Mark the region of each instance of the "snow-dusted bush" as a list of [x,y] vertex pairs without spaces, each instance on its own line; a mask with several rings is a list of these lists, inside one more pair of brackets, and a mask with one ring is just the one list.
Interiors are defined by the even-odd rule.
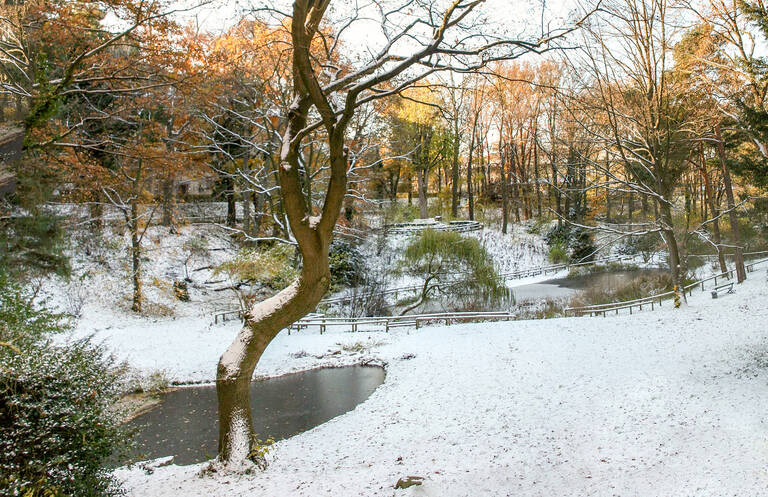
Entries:
[[342,313],[344,316],[353,317],[374,316],[384,315],[389,312],[389,307],[386,296],[384,292],[387,288],[389,283],[389,275],[386,268],[376,267],[363,268],[364,273],[364,277],[360,278],[359,284],[349,289],[345,294],[351,299],[343,305]]
[[119,427],[116,414],[110,411],[119,394],[119,372],[103,349],[84,340],[59,346],[50,339],[51,334],[65,329],[66,324],[62,316],[34,308],[21,290],[0,277],[0,393],[0,486],[6,495],[31,497],[42,496],[101,496],[118,494],[119,489],[105,467],[105,462],[126,437]]
[[617,253],[624,255],[641,255],[645,263],[647,262],[661,249],[661,241],[660,236],[656,233],[652,233],[645,235],[639,235],[629,236],[624,239],[617,248]]
[[360,251],[348,241],[341,239],[335,239],[331,242],[329,257],[329,263],[331,275],[331,288],[334,289],[345,286],[356,286],[362,281],[364,274],[364,260]]
[[568,224],[563,224],[559,226],[555,226],[549,230],[545,236],[545,239],[551,250],[550,255],[550,262],[556,262],[552,259],[562,259],[561,253],[567,249],[570,254],[569,259],[573,262],[585,262],[594,260],[597,251],[592,234],[589,230]]
[[184,258],[183,262],[185,279],[189,280],[189,270],[188,266],[191,261],[196,258],[203,258],[209,254],[208,240],[201,236],[191,236],[184,241],[182,247]]
[[88,284],[87,280],[88,274],[87,272],[79,277],[71,279],[67,287],[65,294],[65,303],[67,312],[74,318],[78,318],[81,316],[83,308],[89,296]]
[[594,261],[597,248],[594,243],[593,234],[589,231],[585,229],[577,227],[572,227],[570,235],[571,260],[577,263]]
[[482,302],[485,307],[490,303],[504,299],[508,293],[487,251],[477,239],[463,236],[455,232],[425,229],[408,244],[398,264],[398,272],[418,279],[421,290],[412,302],[403,303],[408,307],[402,312],[406,313],[423,305],[428,301],[438,296],[453,306],[469,310]]
[[244,248],[232,259],[221,264],[214,270],[214,274],[225,274],[235,283],[244,282],[256,282],[276,290],[280,290],[286,287],[297,277],[298,273],[294,259],[296,251],[293,246],[282,244],[277,244],[269,248],[256,249]]
[[566,224],[562,224],[553,226],[544,236],[546,243],[550,246],[559,245],[564,246],[568,246],[569,232],[569,226]]

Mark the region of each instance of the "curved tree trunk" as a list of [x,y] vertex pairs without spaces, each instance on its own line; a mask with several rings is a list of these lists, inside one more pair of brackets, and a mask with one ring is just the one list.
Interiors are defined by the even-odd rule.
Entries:
[[327,290],[330,279],[327,251],[315,260],[305,261],[301,275],[297,281],[273,297],[258,304],[246,314],[245,325],[235,340],[221,357],[217,369],[217,392],[219,407],[219,458],[224,461],[242,461],[248,458],[252,445],[252,421],[250,405],[250,385],[254,370],[264,351],[278,333],[314,309]]
[[[408,58],[390,65],[387,51],[380,56],[381,65],[342,75],[340,79],[331,84],[321,83],[315,71],[315,62],[309,52],[313,38],[317,35],[331,0],[294,0],[290,29],[292,52],[293,101],[286,115],[287,124],[282,137],[278,174],[280,185],[280,207],[285,214],[286,223],[301,253],[303,265],[300,276],[293,284],[275,296],[253,306],[246,314],[246,323],[235,340],[220,359],[217,374],[220,432],[218,463],[224,466],[240,465],[249,457],[252,442],[249,385],[254,369],[267,346],[280,331],[311,311],[327,291],[330,278],[328,248],[346,195],[349,160],[344,146],[346,131],[356,109],[371,99],[384,98],[378,88],[438,52],[446,40],[445,30],[456,25],[481,2],[453,2],[446,8],[442,28],[435,30],[432,41]],[[299,157],[303,142],[316,130],[321,128],[326,141],[330,174],[320,213],[308,202],[303,190]],[[311,109],[313,122],[308,124]]]
[[[347,190],[347,176],[348,158],[344,148],[344,135],[354,109],[348,109],[338,118],[325,97],[313,71],[308,48],[329,3],[313,6],[305,0],[294,2],[294,22],[290,28],[293,45],[294,100],[288,111],[286,128],[283,135],[278,170],[281,205],[302,257],[302,269],[298,279],[275,296],[254,305],[245,315],[245,325],[234,341],[221,357],[217,369],[217,393],[219,405],[219,463],[226,466],[243,464],[250,455],[253,441],[250,401],[250,383],[255,368],[263,352],[278,333],[314,309],[327,290],[330,282],[329,247]],[[327,133],[328,157],[330,165],[330,176],[321,213],[317,215],[307,200],[302,184],[300,154],[309,112],[313,105],[320,114]]]

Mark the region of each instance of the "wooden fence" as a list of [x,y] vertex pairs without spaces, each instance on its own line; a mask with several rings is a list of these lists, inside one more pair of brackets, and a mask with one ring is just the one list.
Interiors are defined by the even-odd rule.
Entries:
[[447,224],[443,223],[396,223],[385,226],[386,233],[391,234],[415,234],[427,229],[431,229],[439,231],[452,231],[461,233],[468,232],[479,231],[483,230],[483,224],[476,221],[466,221],[461,220],[457,221],[449,221]]
[[[657,307],[661,307],[663,301],[674,298],[675,291],[668,292],[634,300],[592,305],[588,306],[573,307],[569,307],[565,309],[566,314],[570,314],[576,316],[596,316],[600,315],[605,316],[610,312],[617,314],[622,310],[628,309],[631,315],[634,309],[643,310],[644,306],[653,310]],[[694,289],[699,289],[703,292],[707,284],[712,282],[711,288],[718,287],[718,278],[722,284],[723,279],[731,280],[734,275],[734,270],[732,269],[726,272],[717,274],[694,282],[684,286],[682,289],[684,293],[691,295]],[[766,263],[768,263],[768,258],[745,264],[746,272],[752,272],[756,266]]]
[[351,317],[328,317],[321,315],[308,316],[296,322],[288,328],[289,334],[293,331],[298,331],[312,327],[317,327],[322,335],[330,327],[338,327],[347,328],[353,332],[357,332],[361,326],[373,326],[388,332],[391,328],[404,327],[413,327],[417,329],[428,323],[443,322],[447,324],[460,321],[467,322],[510,320],[515,318],[515,314],[505,311],[496,312],[456,312],[421,314],[399,316]]

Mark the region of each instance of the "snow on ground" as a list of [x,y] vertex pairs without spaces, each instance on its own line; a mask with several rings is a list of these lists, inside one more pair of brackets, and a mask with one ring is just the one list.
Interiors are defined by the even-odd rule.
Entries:
[[[268,470],[247,475],[223,474],[199,477],[200,465],[160,467],[150,475],[137,468],[116,471],[131,496],[430,496],[741,496],[768,496],[768,331],[768,285],[763,268],[732,294],[714,300],[696,291],[686,307],[605,318],[571,318],[429,327],[392,333],[282,333],[265,353],[257,374],[268,375],[327,364],[349,364],[375,358],[387,364],[386,382],[357,408],[307,432],[277,443],[271,452]],[[210,328],[180,320],[149,332],[133,326],[96,333],[114,345],[117,352],[171,370],[177,377],[202,378],[213,373],[216,359],[236,330],[235,324]],[[399,478],[409,475],[424,476],[424,485],[403,490],[392,488]],[[341,345],[360,341],[369,347],[361,354],[342,349]]]
[[548,257],[549,248],[541,235],[531,233],[527,224],[509,224],[508,233],[504,235],[501,231],[489,228],[484,229],[481,236],[481,241],[496,264],[499,272],[505,273],[536,268],[550,264]]
[[[238,249],[225,230],[211,225],[199,226],[192,225],[178,228],[174,231],[162,226],[151,226],[142,241],[142,276],[146,315],[156,318],[172,316],[199,316],[235,302],[236,298],[232,290],[216,291],[231,284],[224,275],[214,275],[214,268],[235,255]],[[92,319],[106,314],[109,321],[131,319],[129,311],[132,288],[130,282],[130,239],[122,229],[106,226],[102,234],[95,234],[87,230],[71,232],[69,238],[71,242],[67,252],[72,268],[72,277],[68,281],[56,276],[44,281],[40,292],[48,299],[49,305],[75,315],[82,313]],[[180,302],[173,293],[173,283],[188,278],[189,303]]]

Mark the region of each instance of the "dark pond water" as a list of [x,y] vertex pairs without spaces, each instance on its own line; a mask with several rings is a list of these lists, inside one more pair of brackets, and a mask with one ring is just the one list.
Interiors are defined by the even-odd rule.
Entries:
[[[385,375],[383,368],[375,367],[354,366],[341,368],[324,368],[251,383],[251,406],[253,413],[254,429],[260,439],[265,440],[270,437],[280,440],[310,429],[352,409],[368,398],[377,387],[383,383]],[[137,447],[131,458],[135,461],[175,455],[174,464],[191,464],[216,457],[218,433],[216,390],[214,386],[183,387],[164,395],[160,405],[132,421],[131,426],[139,429],[136,437]]]
[[561,278],[549,280],[543,282],[515,287],[513,289],[517,302],[550,298],[558,298],[569,297],[577,292],[591,288],[614,289],[640,276],[663,272],[656,269],[639,269],[635,270],[607,272],[577,276],[569,278]]

